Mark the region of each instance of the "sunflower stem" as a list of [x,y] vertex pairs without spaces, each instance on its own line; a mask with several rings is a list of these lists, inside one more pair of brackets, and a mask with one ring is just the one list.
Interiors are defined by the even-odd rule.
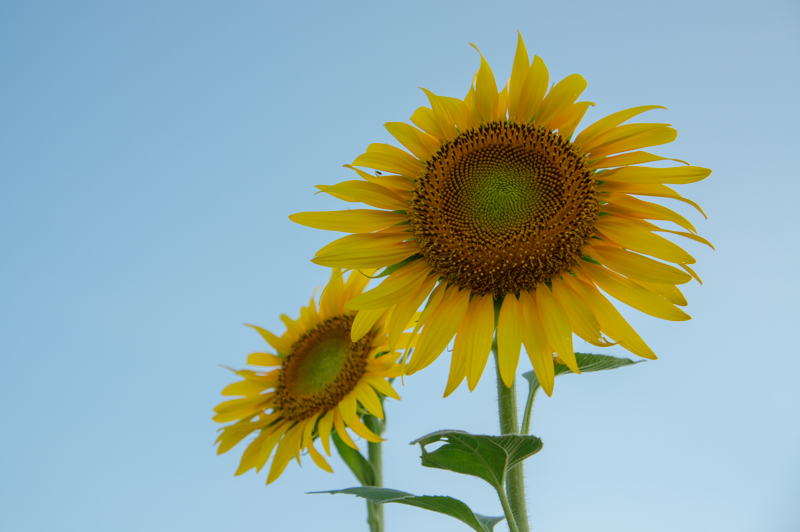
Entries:
[[[505,484],[507,500],[503,507],[506,511],[506,504],[510,506],[511,516],[506,512],[510,530],[522,532],[529,532],[528,518],[524,484],[523,464],[521,462],[508,471]],[[491,349],[494,356],[496,369],[498,402],[500,428],[503,435],[520,433],[517,411],[516,382],[515,379],[510,388],[505,385],[501,376],[498,355],[496,337]]]
[[[368,459],[375,473],[375,487],[382,487],[382,443],[368,442]],[[382,505],[367,501],[368,513],[368,523],[370,527],[370,532],[384,532],[384,514]],[[364,419],[365,424],[367,428],[380,437],[384,429],[384,423],[379,419],[374,416],[367,414]]]

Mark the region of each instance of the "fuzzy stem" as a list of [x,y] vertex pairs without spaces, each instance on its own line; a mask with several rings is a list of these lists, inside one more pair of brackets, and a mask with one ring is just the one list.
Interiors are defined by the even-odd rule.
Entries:
[[[510,388],[505,385],[500,374],[497,346],[496,340],[491,347],[496,363],[498,403],[500,427],[502,435],[520,433],[517,411],[516,390],[516,381],[513,382]],[[518,528],[519,532],[529,532],[528,518],[524,482],[523,465],[521,462],[508,471],[506,479],[506,492],[509,504]],[[509,528],[512,522],[509,518]]]
[[[368,459],[375,473],[375,487],[382,487],[382,443],[368,442]],[[370,527],[370,532],[384,532],[384,518],[383,505],[373,503],[368,501],[368,523]],[[379,436],[383,433],[384,423],[377,418],[371,415],[367,415],[364,420],[366,427]]]

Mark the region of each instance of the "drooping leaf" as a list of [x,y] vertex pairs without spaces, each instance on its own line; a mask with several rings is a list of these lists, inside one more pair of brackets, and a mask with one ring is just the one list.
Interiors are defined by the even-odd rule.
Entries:
[[[643,362],[645,360],[635,361],[625,358],[620,358],[604,355],[600,355],[576,352],[575,355],[578,367],[582,373],[593,372],[614,369]],[[521,433],[528,435],[533,402],[540,385],[534,371],[529,371],[522,375],[529,383],[529,390],[527,402],[523,417],[523,421]],[[573,373],[565,364],[555,364],[555,376]]]
[[[542,441],[534,436],[513,435],[497,436],[475,435],[463,431],[445,430],[432,433],[416,440],[412,444],[420,444],[422,452],[422,465],[426,467],[437,468],[474,476],[483,479],[499,491],[503,489],[507,472],[520,462],[542,450]],[[426,449],[426,445],[442,441],[446,443],[430,453]]]
[[355,495],[376,504],[393,503],[403,504],[429,510],[453,517],[465,523],[477,532],[492,532],[495,525],[504,519],[503,517],[489,517],[476,514],[462,501],[446,496],[417,496],[401,491],[392,489],[375,487],[361,487],[341,490],[314,492],[312,493],[346,494]]
[[343,460],[363,486],[375,486],[375,472],[372,466],[366,458],[358,451],[345,444],[343,440],[334,432],[332,435],[336,448]]

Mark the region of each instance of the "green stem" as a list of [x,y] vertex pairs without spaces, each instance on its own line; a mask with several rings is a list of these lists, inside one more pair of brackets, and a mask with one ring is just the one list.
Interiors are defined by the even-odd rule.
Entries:
[[[529,532],[529,528],[524,483],[523,463],[520,463],[508,471],[506,479],[506,493],[508,498],[507,502],[515,520],[515,528],[511,528],[512,520],[508,519],[510,529],[522,532]],[[506,386],[501,377],[497,352],[497,345],[496,340],[491,347],[496,363],[498,403],[500,428],[503,435],[520,433],[517,413],[516,382],[513,382],[510,388]]]
[[[368,442],[368,459],[375,473],[375,487],[382,487],[383,483],[382,478],[382,443]],[[368,521],[370,528],[370,532],[384,532],[384,518],[383,505],[373,503],[368,501]],[[371,415],[367,415],[364,419],[366,427],[380,437],[384,428],[384,423],[379,419]]]
[[523,420],[521,430],[521,434],[526,435],[530,435],[530,419],[532,414],[532,410],[536,394],[540,386],[536,385],[535,388],[532,384],[529,391],[526,405],[525,410],[523,416]]
[[510,506],[509,501],[505,493],[500,488],[497,492],[501,502],[504,512],[506,516],[508,526],[510,532],[520,532],[515,519],[514,514]]

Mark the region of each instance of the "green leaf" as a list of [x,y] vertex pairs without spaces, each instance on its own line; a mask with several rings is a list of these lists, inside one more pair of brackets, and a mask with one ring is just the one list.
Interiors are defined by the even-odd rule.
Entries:
[[371,464],[364,457],[360,452],[352,448],[343,442],[341,438],[334,432],[332,435],[336,447],[341,457],[363,486],[375,486],[375,472]]
[[[608,370],[644,362],[644,359],[636,362],[626,358],[619,358],[610,356],[582,353],[575,353],[575,355],[578,366],[582,373]],[[527,402],[523,417],[522,434],[528,434],[530,430],[530,420],[535,394],[541,386],[536,376],[534,371],[529,371],[522,375],[529,383],[529,390]],[[565,364],[555,364],[555,376],[573,373]]]
[[417,496],[397,490],[377,487],[361,487],[341,490],[314,492],[312,493],[351,494],[366,499],[374,504],[395,503],[403,504],[429,510],[453,517],[463,522],[478,532],[492,532],[495,525],[504,519],[503,517],[489,517],[476,514],[462,501],[446,496]]
[[[483,479],[499,491],[503,489],[507,472],[516,465],[542,449],[542,443],[540,439],[533,436],[514,435],[496,436],[474,435],[461,431],[446,430],[432,433],[416,440],[412,444],[419,443],[422,451],[422,465],[426,467],[437,468],[474,476]],[[426,451],[425,446],[442,441],[447,442],[432,452]]]

